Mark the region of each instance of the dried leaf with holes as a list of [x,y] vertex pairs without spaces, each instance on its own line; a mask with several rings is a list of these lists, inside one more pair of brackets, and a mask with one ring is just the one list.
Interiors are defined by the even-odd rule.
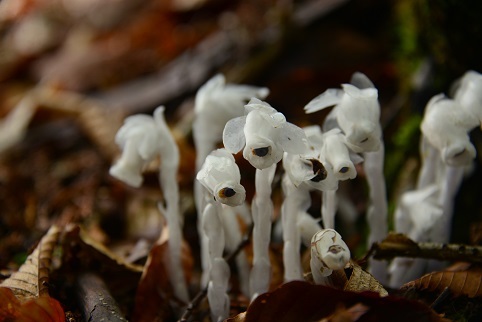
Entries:
[[378,293],[382,296],[386,296],[389,294],[378,281],[369,273],[365,271],[358,265],[351,260],[349,267],[345,268],[345,272],[351,272],[347,282],[345,285],[344,290],[349,291],[361,292],[366,291],[370,291]]

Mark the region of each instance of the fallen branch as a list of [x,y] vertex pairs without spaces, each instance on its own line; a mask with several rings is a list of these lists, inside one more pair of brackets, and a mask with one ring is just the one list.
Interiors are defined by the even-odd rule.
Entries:
[[363,260],[371,256],[372,256],[376,259],[386,259],[388,260],[397,257],[406,257],[417,258],[434,259],[442,261],[464,261],[474,263],[482,263],[482,246],[473,246],[458,244],[445,244],[425,242],[417,243],[402,234],[390,233],[384,240],[378,243],[374,243],[369,251]]
[[127,321],[123,316],[115,300],[109,292],[107,287],[101,278],[97,275],[93,273],[84,273],[78,278],[77,285],[77,291],[79,302],[81,303],[80,308],[84,317],[85,321],[109,321],[116,322]]

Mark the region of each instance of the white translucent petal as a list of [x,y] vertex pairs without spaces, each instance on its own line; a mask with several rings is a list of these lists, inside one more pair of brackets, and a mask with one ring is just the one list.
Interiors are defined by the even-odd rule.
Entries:
[[474,71],[467,71],[455,87],[456,88],[454,98],[463,107],[464,111],[473,115],[482,123],[482,74]]
[[352,76],[350,82],[353,85],[360,89],[372,88],[376,88],[375,87],[371,80],[364,74],[360,72],[355,72]]
[[343,87],[344,92],[353,98],[358,99],[370,99],[370,100],[379,98],[378,97],[378,93],[377,89],[373,88],[367,88],[361,89],[353,85],[349,84],[342,84],[342,89]]
[[297,154],[284,153],[283,162],[283,166],[287,175],[288,175],[291,181],[296,187],[300,186],[302,182],[309,180],[315,176],[312,166],[311,162],[306,159],[302,156]]
[[230,120],[226,124],[223,131],[223,143],[225,148],[230,152],[234,154],[240,151],[244,147],[246,140],[244,134],[244,127],[246,123],[246,116],[241,116],[243,117],[238,117]]
[[329,89],[324,92],[310,101],[304,108],[304,109],[307,114],[312,113],[337,104],[341,101],[343,95],[343,91],[339,89]]
[[268,114],[272,114],[277,113],[277,110],[273,108],[270,104],[255,97],[253,97],[245,106],[245,113],[247,114],[254,110],[256,110],[267,113]]
[[304,130],[293,124],[288,122],[287,122],[277,131],[278,135],[278,142],[285,152],[299,154],[308,153],[308,140],[304,131]]

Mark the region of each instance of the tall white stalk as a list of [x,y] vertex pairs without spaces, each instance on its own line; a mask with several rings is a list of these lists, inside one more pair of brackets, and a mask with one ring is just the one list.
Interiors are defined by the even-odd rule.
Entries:
[[[370,191],[370,206],[367,212],[367,218],[370,229],[368,240],[369,246],[375,241],[379,241],[388,234],[387,223],[387,207],[385,181],[383,173],[383,163],[384,153],[382,137],[382,130],[379,122],[380,116],[380,106],[378,100],[378,91],[368,77],[361,73],[354,73],[349,84],[342,84],[342,89],[329,89],[308,103],[305,107],[306,113],[312,113],[335,105],[330,118],[330,128],[336,119],[336,124],[343,132],[345,136],[345,142],[350,150],[356,153],[362,153],[365,160],[364,166]],[[372,261],[370,268],[371,273],[383,284],[386,280],[386,263],[377,261]],[[332,212],[333,208],[328,205],[327,211]],[[325,215],[332,217],[332,213]]]
[[[225,77],[221,74],[217,74],[205,83],[196,93],[194,110],[195,114],[193,125],[193,137],[196,150],[196,172],[200,170],[206,158],[212,151],[216,149],[217,145],[222,139],[222,135],[226,122],[233,118],[244,115],[244,106],[248,100],[254,97],[264,99],[270,91],[266,88],[244,85],[230,84],[226,84]],[[199,182],[195,180],[194,185],[194,197],[197,210],[198,218],[201,218],[203,210],[209,197],[204,192]],[[208,260],[207,247],[205,238],[201,238],[200,242],[201,260],[203,272],[207,272]],[[200,236],[203,236],[201,220],[198,220],[198,231]],[[202,285],[206,285],[209,276],[203,273],[202,279]]]
[[250,291],[251,299],[255,299],[259,295],[268,291],[271,278],[271,268],[269,252],[273,206],[271,195],[272,190],[271,186],[276,168],[276,163],[267,168],[261,170],[256,168],[255,183],[256,193],[252,202],[253,232],[253,259],[252,268],[250,276]]
[[[246,196],[245,189],[240,183],[240,172],[235,162],[233,155],[224,149],[219,149],[212,152],[207,157],[196,177],[199,182],[211,197],[205,207],[201,220],[203,230],[201,235],[206,242],[206,249],[208,256],[207,267],[203,273],[208,279],[208,297],[213,321],[220,321],[226,318],[229,312],[229,299],[227,294],[230,272],[229,267],[222,256],[226,245],[225,230],[228,234],[229,244],[241,240],[241,232],[234,213],[229,208],[243,204]],[[247,262],[243,262],[244,256],[238,260],[241,275],[247,275],[246,266]]]
[[164,118],[164,107],[160,106],[154,112],[153,117],[146,115],[136,115],[128,117],[116,135],[116,142],[122,149],[122,155],[110,169],[111,175],[134,187],[139,187],[143,182],[142,173],[143,167],[159,154],[162,160],[159,171],[159,180],[164,199],[165,207],[160,202],[158,205],[161,212],[165,217],[169,232],[169,239],[168,246],[170,258],[167,264],[167,268],[175,296],[186,304],[189,300],[189,296],[186,281],[182,267],[181,260],[182,230],[183,219],[179,209],[179,189],[177,179],[179,164],[179,150]]
[[307,149],[307,140],[304,132],[298,127],[286,121],[284,115],[278,112],[267,103],[254,98],[245,106],[246,116],[235,118],[229,121],[226,125],[223,132],[223,142],[226,149],[232,153],[236,153],[243,150],[243,156],[256,170],[255,185],[256,193],[252,203],[252,213],[254,226],[253,235],[253,266],[250,277],[250,288],[251,300],[268,290],[270,281],[271,269],[269,254],[269,248],[273,210],[271,195],[271,185],[276,168],[276,164],[282,159],[284,152],[297,153],[305,153]]

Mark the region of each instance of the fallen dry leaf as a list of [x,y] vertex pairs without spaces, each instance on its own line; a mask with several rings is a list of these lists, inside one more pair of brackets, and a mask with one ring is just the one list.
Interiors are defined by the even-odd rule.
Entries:
[[441,293],[446,288],[448,288],[453,296],[457,297],[462,296],[467,296],[470,298],[478,297],[482,296],[482,270],[478,268],[461,271],[448,271],[434,272],[427,274],[416,280],[409,282],[402,286],[402,290],[410,288],[414,288],[418,290]]
[[356,305],[362,305],[367,307],[367,311],[356,320],[360,322],[375,321],[384,321],[439,322],[446,321],[427,306],[422,303],[392,296],[380,297],[378,293],[370,292],[358,293],[334,289],[332,288],[300,281],[294,281],[285,284],[273,291],[261,295],[249,306],[244,319],[240,316],[226,320],[230,322],[252,322],[256,321],[273,322],[318,321],[331,316],[341,307],[350,308]]
[[[134,311],[131,320],[135,322],[148,322],[165,321],[170,313],[170,305],[176,306],[175,303],[179,302],[174,296],[167,269],[166,261],[169,261],[168,240],[162,237],[152,248],[144,268],[143,274],[139,283],[136,294]],[[184,241],[181,250],[181,259],[184,271],[189,284],[194,263],[189,245]],[[165,234],[167,228],[165,225],[163,233]]]
[[386,296],[389,294],[378,281],[369,273],[363,270],[360,266],[353,262],[350,262],[349,267],[345,268],[345,272],[347,272],[350,277],[344,287],[344,290],[357,292],[370,291],[378,293],[382,296]]
[[12,291],[8,288],[4,287],[0,287],[0,321],[25,322],[65,322],[65,315],[61,305],[58,301],[46,295],[21,303]]
[[5,287],[11,289],[13,293],[20,302],[25,302],[31,299],[34,299],[44,295],[48,295],[49,272],[52,260],[52,253],[59,239],[60,229],[56,226],[52,226],[46,234],[41,240],[35,249],[27,258],[24,264],[20,267],[18,271],[14,273],[0,284],[1,287]]
[[27,258],[25,262],[18,270],[0,284],[0,321],[22,321],[41,322],[45,321],[60,322],[65,320],[64,312],[59,302],[49,296],[48,288],[49,282],[49,275],[52,262],[53,251],[59,239],[60,229],[56,226],[52,226],[35,249]]

